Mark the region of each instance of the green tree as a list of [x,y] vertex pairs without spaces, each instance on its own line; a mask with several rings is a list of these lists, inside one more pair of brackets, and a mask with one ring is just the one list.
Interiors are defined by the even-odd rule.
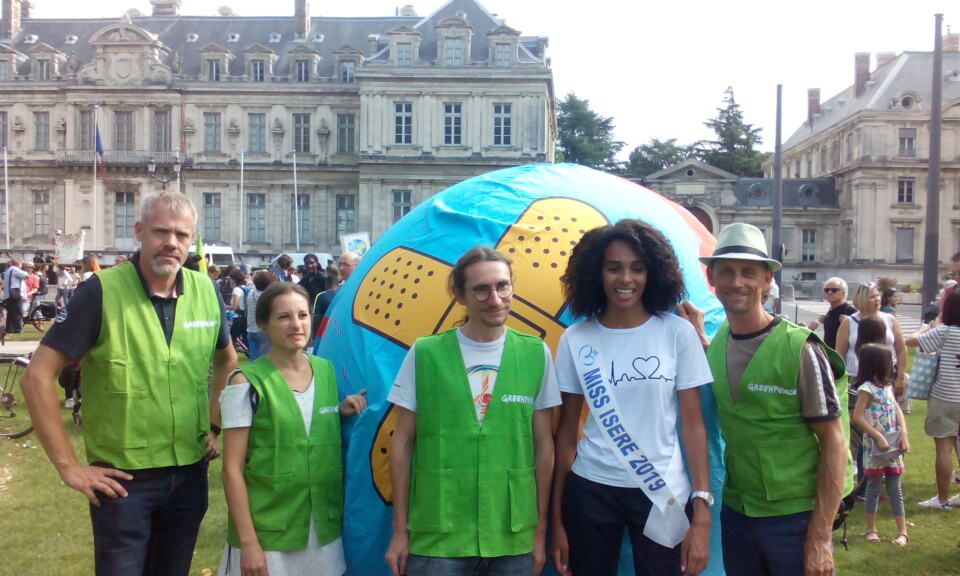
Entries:
[[580,99],[573,93],[569,93],[558,105],[557,117],[558,129],[558,152],[562,152],[563,161],[580,164],[607,171],[619,171],[620,165],[615,156],[623,147],[625,143],[613,139],[613,117],[603,117],[590,109],[588,100]]
[[725,90],[724,106],[718,109],[718,116],[704,123],[716,133],[716,140],[701,142],[697,149],[697,156],[706,163],[740,176],[755,177],[762,176],[761,165],[766,155],[754,149],[763,141],[759,134],[761,129],[745,122],[742,111],[736,102],[732,86]]
[[662,142],[654,138],[647,144],[638,146],[631,152],[625,169],[626,175],[636,177],[644,177],[670,166],[680,163],[688,157],[691,151],[691,146],[677,145],[675,137]]

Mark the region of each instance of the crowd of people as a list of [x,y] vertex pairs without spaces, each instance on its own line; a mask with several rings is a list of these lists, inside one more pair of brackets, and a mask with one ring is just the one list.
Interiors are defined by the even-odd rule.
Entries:
[[[867,541],[880,541],[875,512],[883,484],[898,528],[894,544],[909,542],[899,482],[909,442],[904,416],[895,398],[905,379],[906,344],[950,354],[960,352],[960,293],[946,294],[941,325],[905,338],[874,284],[859,285],[850,308],[845,281],[832,277],[823,286],[830,310],[822,319],[825,338],[763,308],[780,262],[769,257],[761,230],[744,223],[722,229],[712,256],[700,258],[726,317],[711,341],[705,330],[703,313],[688,300],[677,256],[665,236],[644,221],[628,219],[588,231],[573,249],[560,284],[578,322],[565,330],[554,356],[542,340],[506,327],[515,290],[511,259],[490,247],[476,246],[462,254],[450,271],[449,289],[466,314],[457,327],[417,339],[406,354],[387,397],[397,414],[388,457],[393,497],[392,537],[383,557],[394,576],[538,574],[548,561],[562,575],[616,575],[624,531],[628,533],[636,574],[699,574],[707,566],[714,505],[701,398],[712,395],[726,449],[720,522],[724,569],[729,576],[833,574],[832,527],[841,498],[853,491],[854,455],[865,485]],[[229,515],[220,575],[342,574],[346,570],[341,527],[344,505],[341,421],[367,409],[366,391],[339,391],[331,362],[303,351],[318,334],[334,293],[359,263],[357,254],[342,253],[335,265],[308,254],[300,270],[281,257],[276,270],[207,267],[206,275],[185,265],[198,214],[188,197],[165,191],[145,197],[136,229],[141,248],[128,261],[93,273],[78,285],[69,273],[57,290],[67,307],[43,339],[22,380],[23,389],[38,437],[64,483],[89,498],[97,574],[187,574],[207,501],[207,463],[220,455],[219,434],[223,434],[223,480]],[[924,429],[937,439],[938,507],[950,508],[949,473],[960,408],[960,370],[943,365]],[[79,460],[64,429],[55,390],[57,374],[77,361],[86,381],[83,434],[88,462]],[[28,293],[27,271],[15,264],[4,273],[5,283]],[[234,346],[242,325],[251,360],[239,369]],[[850,411],[857,447],[852,455]]]

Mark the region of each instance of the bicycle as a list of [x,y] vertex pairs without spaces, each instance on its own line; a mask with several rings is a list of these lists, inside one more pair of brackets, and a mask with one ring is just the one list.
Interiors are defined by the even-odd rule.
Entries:
[[24,356],[0,355],[0,437],[12,439],[17,439],[27,435],[33,431],[29,417],[18,417],[13,408],[19,404],[14,394],[19,385],[20,379],[24,370],[30,361],[29,355]]

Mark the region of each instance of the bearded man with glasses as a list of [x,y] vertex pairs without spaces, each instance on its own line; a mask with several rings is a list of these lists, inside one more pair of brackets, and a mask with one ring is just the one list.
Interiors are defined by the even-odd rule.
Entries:
[[466,317],[459,327],[418,339],[405,357],[388,398],[397,412],[390,456],[390,469],[393,486],[393,537],[385,558],[395,576],[468,576],[492,574],[537,575],[544,564],[547,510],[554,460],[551,408],[561,403],[550,351],[540,339],[506,327],[513,293],[511,261],[501,253],[483,246],[470,249],[455,264],[447,284],[455,300],[466,309]]

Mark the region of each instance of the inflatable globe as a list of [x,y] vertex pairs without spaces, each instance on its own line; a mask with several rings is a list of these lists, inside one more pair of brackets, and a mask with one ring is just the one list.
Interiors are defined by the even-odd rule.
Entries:
[[[641,219],[659,229],[671,242],[682,267],[689,300],[705,312],[708,334],[712,336],[724,316],[722,308],[709,289],[698,257],[712,254],[715,239],[686,209],[633,182],[580,166],[565,164],[533,164],[491,172],[459,183],[425,201],[396,223],[370,248],[334,300],[326,318],[326,329],[314,352],[333,362],[342,395],[366,388],[369,407],[364,413],[344,421],[346,484],[343,538],[350,575],[377,576],[391,574],[383,558],[390,539],[392,497],[388,461],[394,418],[386,397],[404,356],[417,337],[451,328],[465,315],[447,290],[448,271],[464,251],[479,244],[495,247],[512,259],[515,288],[508,326],[543,338],[554,351],[563,329],[575,322],[561,293],[560,283],[571,249],[587,230],[629,217]],[[716,426],[715,403],[708,386],[701,388],[710,449],[712,489],[719,499],[723,479],[720,441]],[[718,503],[715,507],[708,574],[722,574],[719,535]],[[632,564],[625,555],[621,562],[621,574],[632,574]]]

